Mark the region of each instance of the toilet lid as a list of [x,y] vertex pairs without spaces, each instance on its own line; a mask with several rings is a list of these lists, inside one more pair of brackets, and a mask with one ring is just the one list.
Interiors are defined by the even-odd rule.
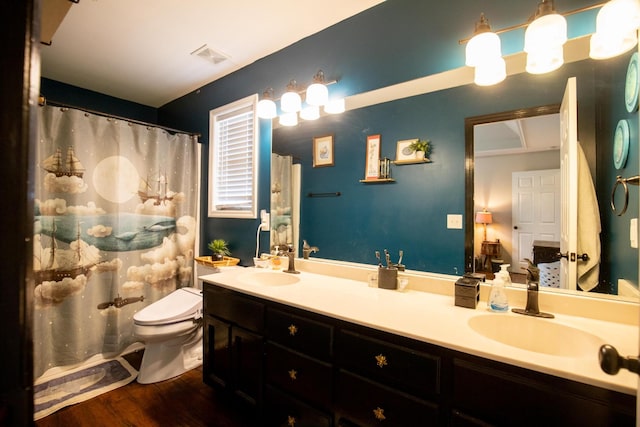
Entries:
[[195,317],[202,309],[202,293],[201,289],[185,287],[176,290],[170,294],[142,309],[134,315],[134,322],[140,325],[156,325],[182,321]]

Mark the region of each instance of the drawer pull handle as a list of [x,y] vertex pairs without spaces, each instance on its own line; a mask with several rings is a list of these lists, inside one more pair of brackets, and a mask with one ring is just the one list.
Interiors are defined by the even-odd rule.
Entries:
[[386,419],[386,418],[384,415],[384,409],[378,407],[373,410],[374,415],[377,420],[382,421]]
[[384,355],[380,354],[376,356],[375,357],[377,366],[381,368],[388,365],[387,359]]
[[292,369],[288,371],[289,376],[292,381],[297,379],[297,374],[298,374],[296,370]]
[[298,331],[298,328],[293,324],[292,324],[288,327],[289,333],[291,336],[295,336]]
[[294,427],[296,423],[296,421],[295,417],[289,415],[287,421],[287,426],[290,427]]

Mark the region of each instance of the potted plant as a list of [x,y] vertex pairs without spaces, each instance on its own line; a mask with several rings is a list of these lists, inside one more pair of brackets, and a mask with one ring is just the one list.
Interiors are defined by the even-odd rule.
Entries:
[[229,256],[231,253],[228,247],[228,243],[222,239],[214,239],[208,244],[208,248],[213,252],[212,259],[215,261],[220,261],[224,259],[224,256]]
[[429,150],[429,140],[425,140],[417,139],[408,146],[414,152],[417,159],[423,160],[427,154]]

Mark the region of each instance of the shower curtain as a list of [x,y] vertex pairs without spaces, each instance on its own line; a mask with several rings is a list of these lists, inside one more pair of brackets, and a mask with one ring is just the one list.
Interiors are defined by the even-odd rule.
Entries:
[[137,341],[132,332],[134,313],[179,287],[192,285],[194,247],[196,235],[197,171],[198,142],[195,137],[69,108],[44,106],[39,109],[39,140],[36,154],[34,240],[34,378],[38,377],[49,368],[80,363],[97,354],[115,356]]
[[279,246],[282,248],[289,244],[294,244],[292,197],[292,157],[273,153],[271,159],[271,246]]

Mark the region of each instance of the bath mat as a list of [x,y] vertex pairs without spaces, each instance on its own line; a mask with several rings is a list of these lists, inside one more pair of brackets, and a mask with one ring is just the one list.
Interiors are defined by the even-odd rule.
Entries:
[[81,402],[128,384],[136,378],[138,372],[123,358],[118,358],[106,360],[101,357],[99,361],[91,360],[73,369],[63,369],[53,374],[46,373],[35,382],[34,389],[34,421],[42,418],[64,407]]

